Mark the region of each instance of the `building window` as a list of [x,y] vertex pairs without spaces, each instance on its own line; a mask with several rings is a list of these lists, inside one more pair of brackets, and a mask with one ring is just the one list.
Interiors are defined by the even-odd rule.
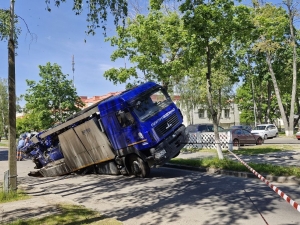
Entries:
[[204,116],[205,110],[203,109],[198,109],[198,114],[199,118],[204,118]]
[[225,109],[224,112],[224,117],[226,118],[230,118],[230,109]]

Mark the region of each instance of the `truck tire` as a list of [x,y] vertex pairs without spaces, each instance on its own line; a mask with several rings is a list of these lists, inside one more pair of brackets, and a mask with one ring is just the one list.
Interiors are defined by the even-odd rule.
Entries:
[[147,163],[142,160],[139,156],[135,155],[131,155],[130,160],[130,167],[132,174],[133,174],[137,177],[139,177],[144,178],[149,176],[150,172],[150,168]]

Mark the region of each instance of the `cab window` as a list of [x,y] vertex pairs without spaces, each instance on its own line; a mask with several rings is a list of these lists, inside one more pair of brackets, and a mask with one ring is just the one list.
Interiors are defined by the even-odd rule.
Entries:
[[128,109],[123,109],[125,110],[119,110],[116,114],[117,119],[121,127],[126,127],[131,125],[134,124],[134,119],[130,112],[129,113]]

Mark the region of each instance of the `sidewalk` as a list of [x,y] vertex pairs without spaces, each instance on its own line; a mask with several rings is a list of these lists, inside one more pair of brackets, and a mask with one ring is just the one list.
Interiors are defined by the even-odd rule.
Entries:
[[35,190],[28,190],[26,185],[19,185],[19,189],[20,188],[26,191],[32,197],[29,199],[12,202],[4,203],[0,204],[0,209],[1,215],[0,220],[0,224],[6,224],[13,221],[17,220],[21,220],[36,218],[42,218],[51,215],[60,213],[60,212],[57,206],[59,204],[67,204],[78,205],[78,203],[54,194],[44,193],[40,195],[35,196],[35,193],[39,190],[33,189]]

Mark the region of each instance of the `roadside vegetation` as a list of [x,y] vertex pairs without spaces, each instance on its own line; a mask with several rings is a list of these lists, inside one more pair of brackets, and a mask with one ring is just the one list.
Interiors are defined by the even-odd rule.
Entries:
[[1,140],[0,145],[0,147],[8,147],[8,140]]
[[[8,223],[7,222],[3,223],[0,218],[0,224],[13,225],[36,225],[45,224],[49,225],[68,224],[77,225],[81,224],[104,225],[108,224],[113,225],[119,225],[123,223],[113,218],[109,218],[102,216],[97,212],[88,209],[83,206],[71,205],[55,205],[58,213],[52,214],[48,216],[40,218],[36,218],[27,220],[18,220]],[[6,192],[2,191],[2,184],[0,184],[0,208],[2,203],[12,202],[16,201],[25,200],[31,198],[31,196],[27,195],[24,191],[20,190],[16,192]]]
[[3,203],[16,201],[21,200],[29,199],[31,197],[24,192],[25,191],[19,190],[16,192],[4,192],[2,187],[0,183],[0,190],[1,188],[0,195],[0,204]]
[[[237,160],[232,160],[228,158],[222,160],[218,159],[217,154],[214,156],[204,158],[190,159],[175,158],[170,161],[170,163],[195,167],[206,168],[213,168],[218,169],[235,171],[244,172],[251,172],[241,163]],[[269,164],[248,163],[247,164],[259,173],[263,175],[286,176],[295,176],[300,179],[300,167],[284,166],[280,166]],[[240,155],[249,156],[254,155],[271,153],[275,153],[287,150],[295,150],[293,145],[269,146],[265,146],[254,146],[242,148],[238,150],[233,151],[236,155]],[[190,149],[184,149],[183,152],[207,152],[216,153],[216,149],[209,149],[201,150],[194,148]],[[223,150],[224,155],[228,155],[231,153],[227,150]]]
[[99,214],[98,212],[90,210],[82,206],[74,205],[56,205],[58,214],[52,214],[48,216],[41,218],[32,219],[26,220],[19,220],[6,224],[9,225],[38,225],[43,224],[52,225],[65,224],[80,225],[84,224],[99,225],[120,225],[123,223],[112,218],[107,218]]
[[[197,167],[204,168],[212,168],[225,170],[229,170],[241,172],[249,172],[251,173],[243,164],[238,161],[234,161],[230,159],[226,158],[222,160],[218,159],[218,157],[207,157],[209,158],[195,159],[188,159],[176,158],[171,160],[171,163],[182,165]],[[265,174],[277,176],[295,176],[299,178],[300,178],[300,168],[298,167],[287,167],[279,166],[268,164],[264,164],[248,163],[248,165],[261,174]]]

